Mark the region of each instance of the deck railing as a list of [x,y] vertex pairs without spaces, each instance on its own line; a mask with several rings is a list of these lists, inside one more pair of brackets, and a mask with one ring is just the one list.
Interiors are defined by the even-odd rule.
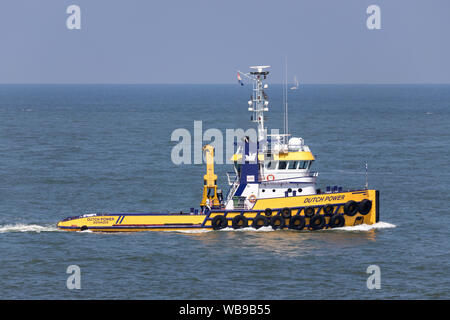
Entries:
[[237,175],[235,179],[233,182],[232,182],[230,187],[225,198],[225,206],[232,198],[232,197],[234,194],[239,185],[239,181]]
[[228,181],[229,186],[230,185],[233,185],[235,181],[236,181],[238,177],[236,173],[234,172],[226,172],[227,177]]

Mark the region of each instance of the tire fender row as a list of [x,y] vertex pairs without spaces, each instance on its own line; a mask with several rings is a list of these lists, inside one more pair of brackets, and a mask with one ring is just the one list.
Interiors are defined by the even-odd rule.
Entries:
[[[212,218],[207,217],[205,220],[211,220],[211,225],[214,230],[219,230],[230,226],[229,223],[230,220],[232,229],[240,229],[250,226],[256,229],[270,225],[274,229],[282,229],[286,227],[295,230],[303,230],[305,227],[312,230],[320,230],[326,227],[331,228],[341,227],[345,225],[345,215],[352,217],[359,213],[366,216],[370,211],[372,207],[372,201],[365,199],[359,202],[351,200],[343,204],[335,204],[335,205],[328,204],[320,206],[314,206],[302,207],[298,209],[294,209],[286,208],[273,210],[268,208],[263,211],[258,211],[254,218],[247,218],[243,212],[231,218],[227,218],[226,215],[217,215]],[[344,213],[339,214],[338,211],[342,205],[344,208]],[[329,221],[327,224],[325,217],[329,217]],[[309,224],[306,223],[306,218],[309,218]],[[278,211],[274,216],[273,211]],[[303,211],[304,215],[299,215]],[[296,215],[292,213],[296,211]]]

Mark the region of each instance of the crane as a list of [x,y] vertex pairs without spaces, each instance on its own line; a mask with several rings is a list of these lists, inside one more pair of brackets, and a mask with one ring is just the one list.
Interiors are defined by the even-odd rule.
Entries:
[[220,206],[220,202],[217,193],[217,176],[214,172],[214,147],[210,145],[205,145],[202,149],[205,155],[206,162],[207,168],[206,175],[204,175],[204,184],[202,200],[200,205],[203,209],[204,206],[215,207]]

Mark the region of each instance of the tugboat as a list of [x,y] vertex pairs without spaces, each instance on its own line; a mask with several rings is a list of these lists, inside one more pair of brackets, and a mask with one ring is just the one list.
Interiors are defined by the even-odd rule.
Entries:
[[345,190],[341,187],[327,187],[325,192],[315,187],[318,173],[310,170],[315,158],[311,151],[302,138],[290,136],[287,132],[287,102],[285,106],[285,134],[268,134],[264,125],[265,119],[264,112],[268,111],[268,99],[264,90],[269,86],[264,83],[269,73],[268,66],[254,66],[249,73],[238,72],[238,79],[241,84],[240,74],[253,81],[253,92],[248,109],[252,114],[251,120],[257,124],[256,142],[245,136],[232,158],[235,170],[231,173],[227,173],[229,188],[227,195],[223,196],[217,185],[217,176],[214,172],[214,148],[208,144],[203,147],[206,161],[207,171],[204,177],[203,194],[199,209],[191,208],[189,213],[164,214],[160,213],[95,213],[66,218],[57,223],[57,228],[68,231],[121,232],[160,230],[218,230],[226,228],[240,229],[250,227],[257,229],[268,226],[274,229],[307,230],[312,231],[364,224],[370,225],[379,221],[379,191],[369,189],[367,185],[360,190]]

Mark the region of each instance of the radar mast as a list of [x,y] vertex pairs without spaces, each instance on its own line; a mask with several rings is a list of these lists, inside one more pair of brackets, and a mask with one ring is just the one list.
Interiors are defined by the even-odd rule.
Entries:
[[269,86],[267,84],[263,84],[263,80],[266,80],[266,78],[269,73],[266,69],[271,66],[251,66],[250,68],[254,70],[247,73],[238,72],[249,79],[253,81],[253,93],[250,100],[248,102],[249,107],[248,111],[252,112],[251,122],[257,122],[258,130],[258,142],[265,141],[266,137],[266,133],[264,125],[265,118],[264,117],[264,112],[268,110],[268,105],[269,103],[267,94],[263,91]]

